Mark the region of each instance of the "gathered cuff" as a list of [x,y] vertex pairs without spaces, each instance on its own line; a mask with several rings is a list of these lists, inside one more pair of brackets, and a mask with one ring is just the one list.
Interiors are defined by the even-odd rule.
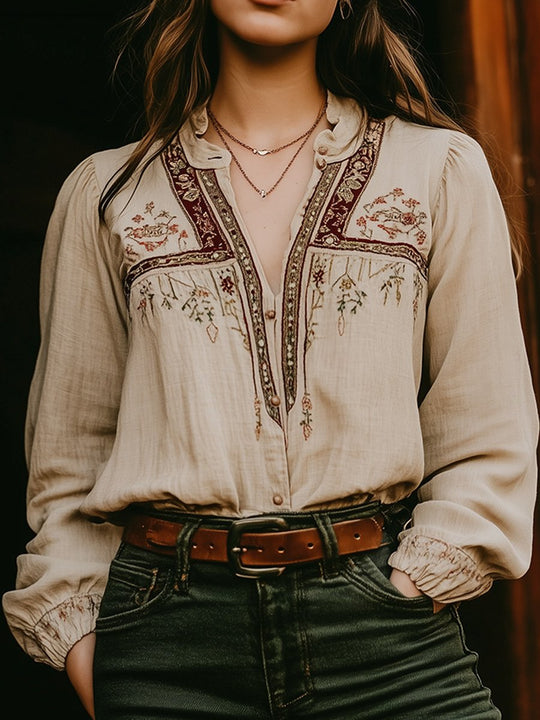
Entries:
[[390,566],[407,574],[420,590],[437,602],[446,604],[459,602],[480,596],[491,588],[493,581],[481,573],[476,562],[466,551],[443,540],[419,534],[408,533],[401,540],[397,550],[390,557],[388,562]]
[[44,614],[34,628],[35,637],[44,654],[40,660],[58,670],[64,670],[66,657],[73,645],[86,635],[94,631],[101,600],[101,596],[95,594],[74,596]]

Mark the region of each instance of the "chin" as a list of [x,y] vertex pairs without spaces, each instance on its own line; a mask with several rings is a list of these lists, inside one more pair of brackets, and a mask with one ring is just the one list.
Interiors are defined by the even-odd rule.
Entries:
[[211,9],[223,29],[245,43],[267,47],[278,47],[301,43],[317,38],[331,21],[336,5],[336,0],[212,0]]

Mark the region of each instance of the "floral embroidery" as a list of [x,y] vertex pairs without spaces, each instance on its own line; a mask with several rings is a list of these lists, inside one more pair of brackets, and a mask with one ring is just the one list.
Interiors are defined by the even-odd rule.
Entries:
[[146,280],[141,283],[140,289],[139,287],[140,300],[137,306],[137,310],[141,313],[143,321],[148,320],[148,313],[153,314],[153,303],[154,293],[151,281]]
[[[124,231],[129,239],[142,246],[147,252],[152,252],[169,241],[170,236],[179,235],[179,240],[188,236],[185,230],[180,231],[178,225],[173,222],[177,217],[163,209],[154,215],[155,205],[152,201],[145,206],[144,214],[136,214],[132,219],[135,225],[126,227]],[[133,245],[128,244],[126,248],[126,254],[130,260],[138,257],[138,253],[134,250]]]
[[196,250],[175,254],[159,255],[144,258],[132,266],[129,270],[124,281],[124,292],[129,304],[129,297],[132,287],[137,280],[148,273],[159,270],[164,271],[173,268],[192,266],[204,265],[212,261],[216,263],[227,261],[232,259],[231,251],[225,250],[216,250],[212,252]]
[[238,281],[233,268],[228,268],[217,271],[218,280],[217,285],[221,291],[219,295],[223,316],[231,319],[231,329],[240,334],[244,348],[251,353],[251,348],[249,338],[247,333],[245,317],[240,315],[239,308],[241,304],[238,287]]
[[327,281],[328,259],[320,255],[315,255],[312,260],[308,285],[306,291],[305,324],[305,334],[303,360],[304,393],[302,401],[302,412],[303,418],[300,423],[304,438],[307,442],[313,431],[312,416],[313,406],[307,386],[306,356],[316,338],[316,329],[318,325],[316,318],[317,311],[321,310],[324,306],[325,292],[324,288]]
[[198,200],[200,196],[200,190],[197,184],[191,168],[179,154],[175,154],[175,156],[168,165],[169,170],[171,174],[175,179],[175,184],[180,193],[185,200],[192,203]]
[[[317,334],[319,312],[330,302],[337,315],[337,333],[340,337],[344,336],[352,319],[358,316],[372,302],[380,302],[384,307],[392,304],[397,308],[402,306],[404,298],[411,297],[413,321],[416,322],[425,285],[424,277],[416,268],[402,261],[385,262],[364,257],[319,253],[312,257],[305,299],[305,333],[303,359],[304,398],[310,398],[306,361],[307,355],[317,338]],[[313,408],[311,398],[308,403],[303,401],[301,425],[306,441],[313,430]]]
[[311,435],[313,430],[312,425],[312,421],[311,412],[313,408],[311,400],[309,394],[305,393],[303,397],[302,402],[302,409],[303,419],[300,423],[301,428],[302,427],[304,439],[307,441]]
[[306,322],[306,328],[304,348],[304,356],[310,348],[315,338],[316,328],[318,324],[315,319],[316,312],[322,308],[324,304],[324,286],[326,282],[327,264],[328,260],[324,256],[316,255],[313,261],[306,296],[306,310],[305,314]]
[[224,292],[232,296],[235,292],[235,286],[230,276],[223,276],[220,283]]
[[[207,321],[206,331],[212,343],[216,342],[219,331],[218,327],[214,323],[216,299],[208,288],[199,285],[196,285],[190,290],[188,298],[181,306],[182,311],[186,312],[190,319],[201,324]],[[170,303],[166,297],[163,302],[167,308],[171,307]]]
[[172,187],[190,219],[194,231],[200,241],[200,247],[206,251],[222,250],[228,247],[226,240],[220,230],[216,220],[202,192],[197,173],[187,162],[180,143],[173,143],[164,151],[163,160]]
[[356,222],[360,229],[361,237],[372,240],[374,236],[374,227],[384,232],[390,241],[400,238],[421,246],[426,242],[427,235],[423,227],[427,221],[427,214],[419,208],[420,202],[411,197],[407,198],[402,188],[396,188],[385,195],[377,197],[370,203],[364,205],[365,215],[360,216]]
[[344,236],[349,218],[357,201],[362,194],[374,171],[383,137],[385,126],[383,121],[370,120],[367,125],[363,141],[359,149],[347,164],[341,180],[331,202],[325,212],[315,241],[327,246],[340,244],[340,239]]
[[384,304],[386,305],[387,302],[392,293],[395,292],[395,296],[397,305],[399,305],[401,300],[401,284],[404,280],[404,277],[398,274],[396,274],[391,276],[386,280],[381,289],[384,293]]
[[415,272],[414,279],[414,283],[415,293],[413,301],[413,312],[415,321],[416,321],[420,305],[420,301],[423,294],[424,289],[424,285],[421,278],[420,274],[417,272]]
[[301,277],[304,270],[305,258],[314,229],[328,199],[331,194],[331,190],[340,169],[339,164],[331,163],[324,170],[314,193],[305,211],[303,221],[288,258],[286,267],[283,298],[282,347],[282,368],[285,386],[287,411],[291,410],[296,398],[297,370],[297,354],[301,285]]
[[379,289],[383,294],[383,304],[386,305],[393,296],[396,302],[396,306],[399,306],[402,298],[402,285],[405,281],[405,271],[406,267],[404,263],[396,262],[385,264],[371,276],[371,273],[369,278],[386,273],[386,277]]
[[313,256],[306,296],[306,332],[304,349],[305,353],[310,349],[315,339],[317,325],[316,312],[323,308],[325,300],[325,290],[327,286],[334,296],[338,315],[337,323],[338,335],[343,336],[346,329],[346,316],[356,316],[362,307],[363,309],[371,297],[375,297],[370,290],[374,288],[372,282],[375,278],[379,281],[378,288],[383,306],[387,306],[392,300],[398,308],[403,300],[404,287],[412,283],[414,290],[412,305],[415,320],[418,312],[419,305],[424,289],[423,277],[416,268],[412,272],[412,276],[407,281],[408,265],[404,262],[383,262],[363,257],[355,258],[350,256],[341,258],[331,255],[322,254]]
[[[238,262],[243,273],[249,307],[249,313],[255,337],[254,349],[255,353],[252,358],[255,385],[255,362],[257,364],[267,412],[274,421],[281,425],[280,410],[271,404],[271,399],[276,393],[276,385],[272,375],[262,309],[262,290],[249,249],[231,207],[220,188],[214,170],[205,170],[197,171],[189,165],[183,151],[181,144],[177,142],[168,147],[163,153],[163,160],[172,188],[190,220],[194,232],[200,243],[199,255],[207,254],[216,261],[220,255],[234,256]],[[222,298],[231,292],[232,287],[226,279],[221,289]],[[260,412],[257,418],[256,432],[260,432]],[[244,344],[250,348],[249,338],[245,335]],[[227,308],[227,303],[223,300],[223,306]],[[239,324],[238,329],[246,327]]]
[[254,403],[255,415],[256,419],[255,430],[255,435],[257,440],[260,440],[261,432],[262,428],[261,411],[261,402],[257,395],[255,396]]
[[[143,322],[147,322],[158,307],[167,312],[176,308],[186,315],[190,320],[204,328],[211,343],[215,344],[219,339],[220,328],[226,323],[226,327],[239,335],[244,348],[252,359],[251,343],[247,327],[247,320],[239,291],[237,274],[233,266],[210,269],[205,282],[195,279],[188,270],[180,278],[170,271],[141,279],[137,286],[140,298],[136,306]],[[262,433],[261,402],[256,395],[254,400],[255,422],[255,436],[258,441]],[[255,376],[252,361],[253,382],[255,387]],[[168,267],[164,262],[160,267]]]
[[[316,339],[316,331],[318,326],[317,313],[324,308],[327,292],[334,297],[337,314],[337,331],[339,336],[344,336],[347,328],[348,318],[355,317],[366,305],[369,299],[369,290],[375,278],[383,283],[378,285],[384,307],[394,298],[396,307],[400,305],[402,298],[402,287],[406,282],[406,264],[402,262],[383,263],[365,258],[339,258],[326,254],[317,254],[312,257],[306,296],[305,320],[306,318],[303,362],[304,392],[302,403],[302,412],[303,418],[300,423],[305,440],[309,439],[313,429],[313,407],[307,387],[306,356]],[[419,301],[423,288],[420,274],[415,269],[413,278],[414,288],[413,312],[415,320],[418,311]]]
[[[286,406],[289,411],[295,403],[297,390],[297,355],[299,312],[301,280],[308,244],[339,247],[344,234],[343,230],[358,198],[359,198],[370,179],[375,167],[383,136],[385,125],[383,121],[369,119],[362,144],[358,150],[347,163],[337,189],[332,194],[332,188],[341,170],[340,163],[329,163],[322,175],[316,191],[309,204],[304,215],[304,222],[296,239],[287,263],[283,301],[282,350],[282,364],[286,393]],[[313,229],[321,213],[321,222],[314,238]],[[325,206],[330,197],[330,202]]]
[[351,315],[356,315],[359,308],[363,307],[367,295],[364,291],[359,289],[357,284],[353,279],[348,272],[348,261],[347,264],[347,271],[333,283],[332,289],[337,291],[338,299],[337,297],[338,323],[338,332],[341,337],[344,334],[346,321],[345,316],[347,309]]
[[338,199],[348,204],[353,202],[355,198],[355,191],[362,190],[371,174],[372,168],[371,158],[366,154],[360,154],[350,164],[348,170],[343,179],[341,184],[338,189],[336,194]]
[[272,405],[271,398],[277,394],[276,384],[272,372],[264,318],[262,310],[263,306],[261,283],[248,245],[244,237],[231,207],[218,185],[214,171],[201,171],[201,179],[207,192],[218,211],[228,238],[234,248],[234,255],[238,262],[242,273],[249,306],[249,313],[255,341],[254,348],[256,354],[253,360],[257,363],[260,381],[263,391],[266,410],[268,415],[281,427],[281,417],[279,408]]
[[194,279],[188,271],[180,278],[171,273],[162,273],[150,279],[144,279],[139,286],[140,301],[137,306],[143,320],[148,320],[148,315],[154,313],[157,301],[164,310],[173,310],[176,305],[191,320],[204,326],[210,341],[215,344],[219,335],[219,328],[215,321],[218,315],[229,320],[229,328],[240,334],[244,348],[250,351],[250,345],[243,314],[239,309],[240,301],[237,284],[237,279],[232,267],[215,270],[210,273],[212,283],[204,284]]
[[129,261],[133,263],[140,259],[141,255],[129,242],[125,248],[125,253],[126,257]]
[[[399,307],[411,294],[414,280],[416,312],[420,301],[426,269],[424,259],[417,248],[424,240],[421,235],[425,224],[418,202],[395,190],[363,209],[367,225],[359,238],[345,235],[349,221],[375,169],[385,127],[383,121],[369,120],[361,147],[347,163],[328,163],[305,209],[301,226],[287,258],[282,310],[282,369],[285,388],[284,408],[288,412],[296,402],[298,375],[298,341],[303,334],[298,329],[306,256],[311,247],[329,248],[332,252],[314,254],[305,296],[306,307],[304,345],[304,358],[316,339],[323,306],[331,308],[337,323],[337,336],[345,335],[356,317],[369,310],[370,303]],[[247,304],[245,309],[237,296],[236,278],[213,268],[212,279],[179,290],[173,287],[181,302],[176,301],[165,285],[170,274],[166,272],[155,281],[151,299],[143,298],[154,308],[159,302],[177,306],[194,322],[206,328],[210,342],[218,344],[224,317],[229,319],[227,326],[234,329],[240,312],[247,311],[248,319],[237,323],[245,345],[250,348],[255,387],[262,387],[262,393],[255,392],[256,437],[260,437],[262,409],[278,424],[282,425],[281,412],[270,402],[277,388],[270,361],[261,284],[250,250],[234,212],[219,186],[214,170],[196,170],[188,165],[180,144],[173,144],[162,154],[171,185],[188,217],[200,246],[192,254],[194,261],[203,263],[217,259],[216,255],[235,259],[242,275]],[[304,386],[300,404],[302,433],[306,442],[314,431],[314,407],[304,368]],[[399,228],[404,227],[403,235],[395,234],[392,223],[398,220],[388,211],[394,206],[400,210]],[[372,258],[375,253],[388,261]],[[249,334],[246,330],[248,322],[252,323]]]

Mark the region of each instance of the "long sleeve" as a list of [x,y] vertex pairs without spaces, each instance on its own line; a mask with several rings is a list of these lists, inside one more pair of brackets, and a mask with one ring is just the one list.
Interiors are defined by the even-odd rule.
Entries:
[[126,312],[116,258],[107,229],[100,224],[97,212],[100,191],[95,177],[92,159],[87,159],[71,174],[60,191],[49,225],[43,252],[40,294],[41,345],[29,396],[26,433],[27,460],[29,471],[27,502],[29,526],[36,535],[19,558],[16,589],[5,594],[2,604],[12,632],[25,651],[38,661],[63,669],[66,654],[76,641],[93,630],[110,560],[118,544],[118,529],[111,525],[94,525],[80,515],[79,506],[93,485],[113,446],[126,354]]
[[419,412],[424,441],[425,479],[418,491],[419,503],[414,510],[412,526],[400,535],[400,546],[390,561],[393,566],[408,573],[419,588],[440,602],[461,601],[484,593],[496,578],[519,578],[528,568],[531,556],[533,512],[536,488],[537,411],[521,327],[506,218],[485,157],[476,142],[455,132],[451,139],[434,220],[424,350],[424,369],[427,390],[421,399]]

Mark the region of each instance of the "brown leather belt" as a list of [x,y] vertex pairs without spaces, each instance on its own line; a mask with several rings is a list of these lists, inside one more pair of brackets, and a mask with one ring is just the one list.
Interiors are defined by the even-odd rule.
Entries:
[[[323,543],[317,527],[288,530],[287,520],[282,516],[259,516],[232,521],[228,529],[219,529],[201,526],[196,529],[191,539],[190,558],[194,560],[230,563],[237,574],[244,577],[259,577],[270,574],[279,574],[289,565],[321,560],[324,556]],[[183,526],[181,523],[147,515],[137,514],[131,517],[125,528],[123,538],[126,543],[157,553],[172,556],[176,554],[176,543]],[[371,517],[340,521],[332,525],[336,537],[339,556],[379,548],[383,543],[384,516],[380,513]]]

